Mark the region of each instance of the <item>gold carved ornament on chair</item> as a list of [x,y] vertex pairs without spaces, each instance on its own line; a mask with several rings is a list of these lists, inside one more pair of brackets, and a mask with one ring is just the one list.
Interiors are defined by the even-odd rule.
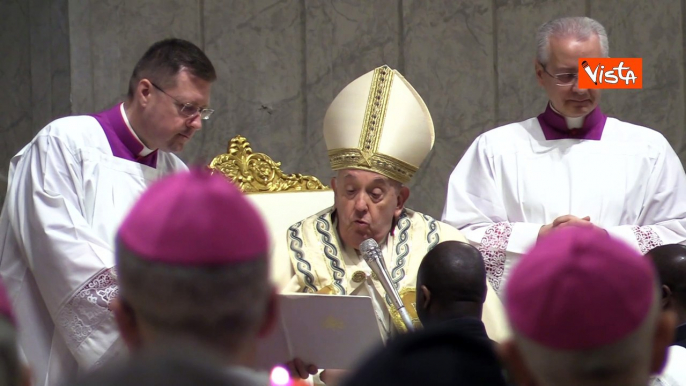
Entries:
[[281,163],[275,161],[265,153],[254,153],[248,140],[240,134],[229,141],[227,153],[216,156],[209,165],[210,169],[220,172],[232,180],[244,193],[298,191],[328,190],[329,188],[321,183],[316,177],[302,174],[286,174],[280,169]]

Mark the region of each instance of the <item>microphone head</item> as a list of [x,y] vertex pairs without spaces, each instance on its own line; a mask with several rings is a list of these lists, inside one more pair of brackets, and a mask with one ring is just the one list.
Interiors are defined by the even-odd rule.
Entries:
[[375,249],[378,249],[379,247],[378,243],[372,238],[369,238],[361,243],[359,247],[360,252],[364,254]]

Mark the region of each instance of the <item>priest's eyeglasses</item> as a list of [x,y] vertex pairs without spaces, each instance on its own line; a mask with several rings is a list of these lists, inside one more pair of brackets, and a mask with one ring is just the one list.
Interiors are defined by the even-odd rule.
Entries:
[[555,79],[558,86],[568,86],[572,84],[578,80],[578,73],[565,73],[551,74],[542,63],[539,62],[545,73]]
[[175,103],[179,108],[180,113],[185,117],[190,118],[196,116],[196,114],[199,114],[202,120],[208,120],[215,110],[206,108],[201,108],[191,103],[183,103],[178,100],[167,93],[160,87],[154,83],[150,82],[153,86],[164,94],[173,99]]

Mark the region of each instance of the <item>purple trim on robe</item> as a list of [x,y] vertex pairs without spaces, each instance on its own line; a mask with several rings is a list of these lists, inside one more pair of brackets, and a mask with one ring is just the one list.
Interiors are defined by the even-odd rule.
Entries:
[[92,115],[102,127],[109,143],[114,156],[142,164],[156,169],[157,157],[157,150],[144,157],[139,156],[140,152],[144,149],[144,145],[132,134],[122,116],[119,103],[111,109]]
[[608,117],[603,114],[599,107],[597,107],[585,117],[582,127],[578,129],[568,129],[565,118],[553,110],[549,103],[544,113],[540,114],[537,118],[544,134],[546,140],[575,139],[600,140],[602,136],[604,126]]

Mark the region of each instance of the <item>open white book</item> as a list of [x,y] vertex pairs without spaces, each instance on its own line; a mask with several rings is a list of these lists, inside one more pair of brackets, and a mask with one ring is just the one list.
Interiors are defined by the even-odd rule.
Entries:
[[270,334],[259,341],[257,350],[256,361],[259,369],[270,369],[276,365],[284,363],[296,357],[300,358],[306,363],[312,363],[323,369],[350,369],[370,351],[382,345],[383,341],[377,322],[370,297],[366,296],[346,296],[307,294],[279,294],[279,317],[274,328]]

